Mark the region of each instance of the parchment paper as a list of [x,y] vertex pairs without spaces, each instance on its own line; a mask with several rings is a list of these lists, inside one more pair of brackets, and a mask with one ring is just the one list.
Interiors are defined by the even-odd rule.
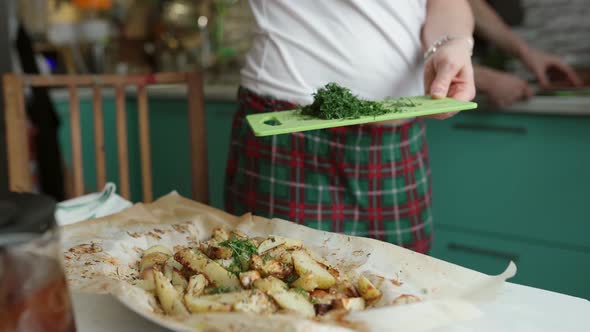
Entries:
[[[64,227],[62,237],[65,267],[70,287],[76,291],[111,294],[137,313],[174,331],[425,331],[458,321],[476,318],[481,314],[477,304],[491,299],[507,278],[512,277],[517,270],[512,262],[500,276],[489,276],[381,241],[320,231],[279,219],[270,220],[248,214],[237,217],[172,193],[151,204],[137,204],[117,214]],[[138,275],[137,267],[142,251],[156,244],[166,245],[172,249],[176,246],[185,245],[209,238],[213,229],[220,226],[230,229],[238,229],[250,236],[282,235],[303,240],[306,246],[318,253],[318,257],[354,276],[365,275],[381,289],[383,296],[375,308],[350,314],[335,322],[318,322],[290,315],[253,316],[236,313],[219,313],[195,314],[187,319],[179,320],[163,315],[153,295],[131,284]],[[417,303],[391,306],[392,301],[404,294],[414,295],[422,300]]]

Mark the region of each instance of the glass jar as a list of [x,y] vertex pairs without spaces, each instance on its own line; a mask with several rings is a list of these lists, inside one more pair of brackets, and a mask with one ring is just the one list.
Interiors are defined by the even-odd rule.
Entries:
[[51,199],[41,195],[12,193],[0,195],[0,332],[76,332],[72,304],[63,269],[58,228],[54,220],[55,202]]

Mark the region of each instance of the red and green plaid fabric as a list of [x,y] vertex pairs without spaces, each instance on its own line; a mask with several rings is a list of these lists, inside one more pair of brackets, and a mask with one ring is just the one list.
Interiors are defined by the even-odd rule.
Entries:
[[432,237],[430,173],[424,123],[417,119],[399,126],[381,126],[359,125],[265,137],[255,137],[245,120],[247,114],[292,109],[296,105],[259,96],[241,87],[239,94],[239,109],[234,118],[230,152],[227,167],[225,198],[226,210],[237,215],[249,212],[270,218],[281,218],[318,229],[374,238],[393,243],[424,253],[430,249]]

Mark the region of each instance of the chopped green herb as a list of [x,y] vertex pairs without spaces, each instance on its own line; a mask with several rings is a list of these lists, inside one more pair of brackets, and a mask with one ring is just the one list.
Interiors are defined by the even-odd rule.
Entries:
[[221,287],[215,287],[207,289],[205,292],[210,295],[214,294],[218,294],[231,292],[235,290],[233,289],[235,288],[219,286]]
[[253,254],[257,253],[257,249],[254,244],[247,240],[236,238],[232,238],[234,239],[227,240],[220,243],[220,245],[232,249],[233,264],[229,267],[232,268],[232,272],[238,272],[242,271],[247,268],[251,257]]
[[309,293],[302,288],[300,287],[291,288],[293,289],[293,290],[307,298],[309,298]]
[[263,257],[263,263],[265,263],[270,260],[274,258],[268,254],[265,254]]
[[329,83],[318,90],[313,94],[314,98],[313,103],[302,108],[301,115],[308,116],[324,119],[355,119],[364,116],[377,116],[389,113],[396,113],[403,112],[405,108],[418,106],[408,98],[396,99],[387,99],[379,102],[373,101],[363,100],[353,94],[350,90],[335,83]]
[[234,259],[230,265],[228,267],[228,273],[233,274],[237,276],[241,271],[242,273],[242,266],[239,262],[238,264],[235,259]]
[[292,283],[296,281],[299,277],[297,274],[291,274],[289,275],[285,278],[286,283],[287,282],[288,283]]
[[310,301],[312,304],[316,304],[319,302],[313,297],[311,297]]

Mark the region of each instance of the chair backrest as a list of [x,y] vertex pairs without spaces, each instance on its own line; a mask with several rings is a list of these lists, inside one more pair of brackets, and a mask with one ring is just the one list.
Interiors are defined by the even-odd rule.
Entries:
[[69,91],[69,113],[70,117],[74,196],[79,196],[85,194],[84,187],[82,153],[82,145],[78,89],[82,87],[92,87],[93,94],[94,140],[95,144],[97,181],[99,188],[103,187],[107,181],[102,101],[102,88],[111,86],[115,89],[116,120],[116,130],[119,172],[119,188],[122,196],[130,199],[130,190],[125,101],[125,90],[127,86],[137,86],[139,141],[140,147],[143,200],[147,202],[153,201],[151,158],[149,137],[150,133],[147,89],[147,85],[164,84],[186,84],[188,103],[188,123],[190,139],[190,146],[192,193],[195,200],[208,203],[208,179],[204,103],[202,79],[199,72],[188,73],[163,73],[127,76],[117,75],[27,75],[5,74],[3,78],[5,105],[6,136],[9,179],[10,191],[25,192],[31,191],[33,187],[29,167],[27,125],[27,118],[25,108],[25,87],[67,87]]

